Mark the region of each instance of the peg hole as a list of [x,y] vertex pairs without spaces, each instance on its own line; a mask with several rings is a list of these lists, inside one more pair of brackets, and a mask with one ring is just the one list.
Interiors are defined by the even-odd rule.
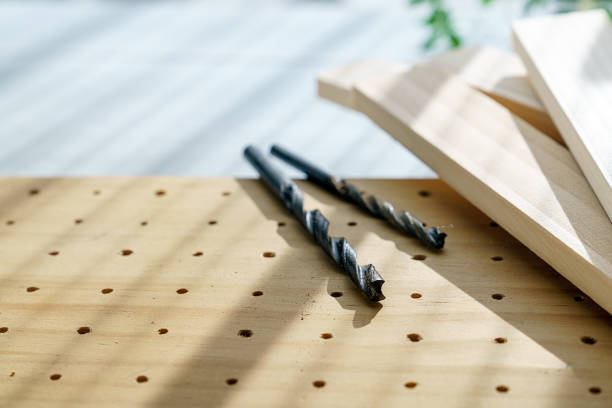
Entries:
[[277,223],[278,227],[282,227],[286,226],[286,223],[282,221],[281,221]]
[[581,339],[581,341],[585,344],[589,345],[593,345],[596,344],[597,340],[594,338],[590,336],[583,336]]
[[223,191],[225,192],[222,192],[222,196],[227,196],[231,195],[231,192],[227,191]]
[[184,288],[181,288],[176,291],[177,294],[183,294],[188,293],[188,289]]
[[494,339],[495,343],[502,344],[506,343],[507,341],[507,339],[502,337],[497,337]]
[[55,381],[59,380],[62,377],[61,374],[59,374],[55,373],[57,374],[52,374],[49,378],[51,379],[49,380]]
[[411,389],[415,388],[418,384],[417,382],[407,382],[404,384],[405,388]]
[[321,388],[325,386],[326,384],[326,382],[322,380],[317,380],[312,383],[315,388]]
[[14,225],[15,221],[13,220],[7,220],[6,223],[6,225]]
[[129,249],[124,249],[121,251],[121,255],[124,256],[128,256],[134,253],[133,252],[133,251]]
[[76,224],[80,224],[84,221],[81,219],[75,219],[74,222]]
[[499,256],[495,256],[491,257],[491,260],[496,261],[502,261],[503,259],[503,257]]
[[30,287],[29,287],[26,289],[28,293],[29,292],[34,292],[39,290],[39,288],[37,287],[32,286]]
[[600,394],[601,392],[601,388],[599,387],[590,387],[589,390],[590,393],[593,394]]
[[95,195],[100,195],[101,193],[101,191],[99,190],[93,190],[92,194]]
[[35,188],[30,190],[29,189],[29,194],[32,195],[38,195],[40,191],[40,190]]
[[136,377],[136,381],[139,383],[144,383],[148,381],[148,377],[143,375]]
[[272,258],[276,256],[275,252],[269,251],[263,253],[263,257],[268,258]]
[[407,338],[412,342],[418,342],[422,340],[422,338],[419,334],[415,333],[411,333],[407,335]]
[[422,297],[423,296],[419,293],[412,293],[411,296],[411,298],[416,299],[418,299]]
[[258,290],[259,291],[256,291],[252,292],[252,296],[259,297],[257,296],[262,296],[263,294],[263,292]]
[[234,378],[228,378],[230,379],[226,379],[226,384],[231,386],[236,384],[238,383],[238,379]]
[[351,221],[347,223],[347,225],[353,227],[351,226],[356,226],[357,224],[357,222],[353,221]]
[[413,256],[412,259],[415,260],[421,261],[426,259],[427,257],[426,255],[422,254],[417,254]]
[[203,252],[199,251],[198,251],[194,253],[193,254],[194,257],[199,257],[203,255]]
[[500,385],[496,387],[496,390],[501,393],[507,393],[509,391],[509,387],[508,387],[504,385]]
[[50,256],[57,256],[59,253],[59,251],[52,251],[48,253]]
[[148,222],[147,221],[143,221],[139,224],[142,226],[147,226],[148,224]]
[[333,335],[330,333],[323,333],[319,336],[323,339],[327,339],[325,340],[333,338]]
[[494,221],[491,221],[489,224],[490,227],[499,227],[499,224]]
[[426,190],[421,190],[423,191],[419,191],[418,194],[423,197],[428,197],[432,194],[430,192]]
[[576,302],[581,302],[585,301],[585,297],[581,295],[577,295],[573,297],[573,300]]
[[168,329],[166,328],[161,328],[159,329],[158,330],[158,334],[162,335],[168,333]]
[[109,294],[113,292],[113,289],[111,288],[105,288],[101,290],[101,293],[104,294]]
[[341,297],[343,296],[343,292],[337,291],[333,291],[335,292],[331,292],[330,295],[331,296],[336,298]]
[[84,326],[77,329],[77,333],[81,335],[86,334],[91,332],[91,329],[88,327]]
[[164,196],[166,195],[166,191],[160,189],[155,192],[155,195],[159,197]]
[[492,293],[491,297],[496,300],[502,300],[505,296],[505,295],[497,293],[493,294]]
[[0,333],[4,333],[8,332],[9,328],[8,330],[8,327],[0,327]]
[[252,330],[246,329],[241,329],[240,331],[239,329],[238,336],[239,336],[247,338],[252,337],[253,333]]
[[215,220],[209,220],[208,224],[211,225],[216,225],[217,223],[217,221]]

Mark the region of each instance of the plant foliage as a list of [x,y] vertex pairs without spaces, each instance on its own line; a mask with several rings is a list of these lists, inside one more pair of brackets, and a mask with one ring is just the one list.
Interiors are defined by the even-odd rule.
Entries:
[[[451,14],[444,0],[410,0],[410,6],[421,6],[429,8],[429,16],[424,22],[430,29],[430,34],[423,46],[428,49],[434,46],[439,41],[445,41],[450,49],[460,46],[462,41],[460,33],[455,29]],[[606,10],[612,20],[612,0],[525,0],[524,13],[528,14],[534,7],[551,6],[552,10],[557,13],[562,13],[586,9],[601,8]],[[479,0],[484,7],[496,1],[502,0]]]

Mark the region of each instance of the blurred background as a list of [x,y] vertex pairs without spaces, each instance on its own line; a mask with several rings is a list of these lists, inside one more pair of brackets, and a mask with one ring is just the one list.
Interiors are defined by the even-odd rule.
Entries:
[[0,169],[2,175],[54,176],[119,175],[253,176],[257,175],[243,158],[241,149],[250,142],[266,149],[275,141],[304,155],[334,173],[347,177],[436,177],[432,171],[366,118],[317,98],[315,78],[318,72],[373,57],[412,63],[455,46],[488,45],[510,50],[510,21],[523,16],[563,11],[577,7],[610,6],[610,1],[482,0],[245,0],[185,1],[4,1],[0,3]]

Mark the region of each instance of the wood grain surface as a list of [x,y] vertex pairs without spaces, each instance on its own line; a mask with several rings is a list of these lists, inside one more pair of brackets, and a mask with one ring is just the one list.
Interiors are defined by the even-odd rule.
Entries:
[[357,111],[364,113],[433,169],[444,180],[484,212],[494,218],[517,238],[590,296],[607,310],[612,310],[612,226],[569,151],[541,133],[500,105],[455,77],[433,67],[415,66],[410,71],[362,80],[354,85],[352,98]]
[[513,23],[513,29],[515,48],[527,67],[532,83],[568,146],[608,215],[612,219],[612,22],[605,10],[588,11],[521,20]]
[[359,254],[359,263],[374,263],[386,280],[384,302],[371,304],[306,235],[275,197],[258,180],[170,178],[0,179],[0,405],[4,407],[126,407],[225,406],[229,407],[312,406],[364,407],[381,406],[608,407],[612,402],[612,318],[589,298],[444,183],[436,180],[353,180],[356,185],[418,215],[430,225],[438,225],[450,235],[442,253],[429,252],[389,226],[305,182],[298,182],[305,192],[307,208],[320,208],[331,221],[331,234],[347,236]]
[[[529,82],[526,69],[519,57],[514,54],[489,47],[470,47],[446,52],[427,60],[419,62],[418,65],[434,68],[456,76],[466,83],[495,100],[542,132],[564,146],[564,142],[545,108]],[[391,61],[377,60],[366,60],[355,64],[334,69],[321,73],[317,79],[319,96],[350,108],[354,108],[351,90],[353,85],[360,80],[404,72],[410,69],[407,65]]]

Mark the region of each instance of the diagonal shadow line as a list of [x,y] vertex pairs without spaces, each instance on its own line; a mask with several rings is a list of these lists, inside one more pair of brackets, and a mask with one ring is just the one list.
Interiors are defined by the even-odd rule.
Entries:
[[39,67],[46,59],[50,59],[57,54],[58,49],[63,48],[67,48],[74,44],[82,43],[88,39],[116,29],[118,24],[128,20],[132,15],[124,8],[111,12],[93,19],[89,19],[85,21],[79,21],[78,24],[68,26],[60,32],[48,37],[44,41],[25,51],[20,55],[14,57],[11,64],[0,69],[0,89],[3,83],[11,83],[35,69]]
[[[527,256],[528,268],[553,284],[542,284],[552,290],[560,290],[567,293],[563,306],[567,306],[568,311],[562,313],[564,317],[572,316],[576,321],[582,321],[582,325],[577,325],[569,340],[567,327],[562,327],[552,318],[548,308],[558,304],[534,304],[532,299],[521,299],[517,297],[513,300],[514,307],[492,300],[489,294],[501,290],[511,297],[514,287],[501,287],[499,283],[483,289],[482,282],[491,281],[491,271],[486,268],[470,268],[470,276],[465,276],[464,269],[455,264],[446,262],[443,257],[451,255],[425,249],[412,239],[406,237],[380,220],[381,225],[371,231],[384,240],[393,242],[396,249],[409,255],[420,253],[428,253],[426,262],[431,269],[498,316],[505,322],[566,363],[575,375],[585,383],[585,389],[602,378],[612,377],[612,364],[603,372],[593,372],[594,361],[612,361],[609,346],[602,344],[598,349],[581,346],[579,338],[592,330],[596,330],[600,339],[612,338],[612,316],[592,301],[577,303],[571,298],[581,292],[548,265],[501,228],[493,230],[501,247],[525,252]],[[454,219],[484,219],[483,225],[488,225],[488,217],[464,200],[460,201],[466,205],[455,205],[459,200],[441,197],[439,205],[448,206],[453,202],[452,208],[444,209],[442,213],[452,215]],[[316,188],[301,187],[318,200],[323,203],[334,196],[330,193]],[[500,283],[512,280],[514,275],[513,271],[496,272]],[[367,231],[357,228],[351,236],[351,240],[356,237],[356,242],[363,241]],[[450,187],[441,182],[436,181],[440,186],[439,193],[457,195]],[[475,382],[472,387],[476,393],[483,391],[478,376],[473,376]],[[375,187],[361,180],[355,183],[374,192]],[[461,252],[463,245],[469,251],[469,245],[453,242],[455,248]],[[563,377],[557,387],[562,390],[564,382],[569,383],[569,378]],[[518,313],[516,305],[518,302],[525,304]],[[490,369],[483,366],[484,371],[490,376]],[[568,343],[575,343],[577,347],[568,347]],[[519,286],[515,287],[520,291],[525,290]],[[379,398],[375,403],[382,403]],[[605,367],[605,363],[597,365]]]
[[[148,75],[144,75],[142,71],[138,71],[129,77],[118,83],[113,87],[106,87],[104,93],[96,99],[88,101],[79,105],[79,108],[67,117],[65,117],[53,127],[45,129],[42,133],[28,142],[28,144],[17,150],[5,153],[4,158],[4,165],[9,166],[23,160],[23,156],[32,151],[32,146],[36,146],[39,151],[45,149],[52,150],[57,143],[53,136],[58,133],[68,124],[81,117],[83,113],[97,106],[103,105],[107,105],[114,100],[120,94],[129,92],[138,89],[149,82],[156,73],[149,71]],[[225,25],[235,23],[240,21],[241,17],[234,16],[216,25],[197,32],[193,37],[193,42],[197,43],[203,34],[210,33],[215,33],[220,34],[226,29]],[[160,57],[157,62],[171,61],[175,56],[183,52],[177,48],[174,51]]]
[[[27,184],[22,187],[24,188],[15,189],[9,194],[0,198],[0,214],[16,221],[19,222],[18,218],[11,214],[13,210],[24,205],[23,200],[31,196],[30,191],[35,190],[44,192],[48,186],[50,187],[57,183],[57,179],[51,178],[38,179],[22,178],[26,180],[32,180]],[[10,177],[3,176],[2,179],[6,180]]]
[[[163,265],[169,263],[181,247],[192,239],[194,233],[203,231],[208,224],[208,219],[202,219],[199,223],[195,224],[184,237],[171,247],[156,261]],[[105,264],[104,260],[108,258],[108,254],[105,253],[91,259],[81,273],[68,282],[64,282],[64,289],[68,289],[79,283],[84,278],[90,275],[90,269]],[[121,300],[128,296],[132,289],[142,287],[144,283],[151,280],[151,274],[146,272],[131,281],[129,286],[124,288],[112,298],[110,304],[120,305]],[[47,362],[42,369],[39,364],[36,372],[29,377],[33,379],[40,371],[48,371],[60,361],[68,350],[74,349],[74,344],[78,337],[74,337],[74,341],[69,342],[60,350],[54,350],[55,358]],[[99,213],[102,207],[108,206],[109,202],[120,201],[123,193],[132,189],[135,185],[140,184],[140,180],[135,178],[120,189],[115,191],[110,199],[88,215],[90,219],[93,214]],[[18,403],[21,397],[26,396],[30,389],[36,385],[36,381],[23,381],[21,387],[17,387],[13,392],[5,396],[7,400]],[[166,203],[165,207],[161,206],[147,216],[154,217],[157,213],[162,212],[173,202],[181,202],[183,197],[189,189],[189,183],[180,190],[175,192]],[[36,322],[37,317],[44,318],[35,311],[49,307],[46,303],[41,302],[40,307],[31,311],[32,317],[27,321],[31,325]],[[88,318],[86,325],[93,328],[94,333],[96,324],[107,317],[102,313],[97,319],[93,316]],[[123,240],[116,244],[117,248],[123,247],[123,243],[132,242],[134,235],[125,235]],[[117,355],[116,359],[138,345],[134,344],[132,348],[128,347]],[[166,315],[171,311],[166,308],[162,308]],[[96,378],[100,377],[104,373],[99,373]],[[208,260],[207,265],[212,261]],[[109,303],[103,306],[108,307]],[[140,226],[135,228],[139,230]],[[220,206],[225,205],[223,202]]]
[[[222,112],[203,127],[194,132],[182,145],[175,148],[170,151],[154,165],[148,169],[147,173],[163,173],[168,171],[168,158],[181,158],[180,160],[187,163],[199,160],[199,151],[207,141],[201,135],[212,134],[218,128],[229,123],[230,128],[237,125],[236,117],[243,121],[247,118],[261,113],[262,105],[260,101],[264,98],[272,98],[283,94],[288,80],[292,74],[289,70],[262,82],[241,99],[239,103]],[[361,29],[365,26],[374,24],[375,20],[365,14],[351,18],[331,33],[320,37],[310,45],[310,49],[315,49],[320,52],[338,46],[338,41],[350,38],[357,28]],[[284,64],[290,66],[303,58],[299,56]]]
[[[546,305],[533,304],[531,299],[515,299],[513,303],[524,302],[530,306],[521,308],[529,313],[517,312],[515,307],[491,299],[490,294],[502,290],[510,297],[514,288],[491,287],[484,290],[481,282],[491,281],[491,271],[487,268],[471,268],[470,273],[479,275],[476,280],[471,276],[465,276],[462,269],[453,264],[444,261],[445,252],[439,253],[420,248],[414,240],[406,237],[381,221],[382,226],[373,231],[383,239],[393,242],[397,249],[409,255],[417,253],[427,253],[428,258],[424,262],[432,269],[531,339],[572,367],[577,376],[587,378],[592,377],[590,367],[593,360],[612,360],[607,347],[584,349],[580,347],[568,347],[566,341],[568,332],[566,327],[561,327],[552,320]],[[612,337],[612,316],[591,300],[577,304],[572,298],[581,292],[577,288],[503,229],[496,232],[506,244],[504,246],[521,248],[530,255],[529,267],[552,283],[551,287],[568,292],[564,304],[569,308],[564,314],[584,321],[583,327],[579,327],[571,341],[580,344],[580,338],[586,334],[582,330],[598,329]],[[450,199],[438,204],[448,208],[444,210],[444,214],[452,214],[460,219],[469,219],[480,218],[485,220],[489,218],[471,205],[458,206],[449,203],[459,201]],[[497,271],[499,281],[512,280],[512,271]],[[330,195],[326,192],[316,190],[308,191],[319,200],[319,196]],[[456,194],[451,188],[441,183],[441,190],[446,190],[445,194]],[[365,231],[356,230],[358,240],[363,240]],[[452,233],[448,238],[455,248],[470,244],[452,243]],[[612,364],[608,371],[612,377]],[[447,220],[449,224],[453,221]]]
[[[157,99],[158,103],[150,105],[139,114],[137,119],[130,120],[126,119],[121,127],[113,129],[106,134],[110,136],[117,135],[113,138],[104,138],[92,148],[86,151],[82,156],[89,157],[91,153],[106,150],[111,150],[121,143],[121,134],[135,128],[139,125],[151,120],[155,113],[163,110],[163,105],[170,99],[174,105],[181,103],[181,98],[186,99],[190,99],[190,94],[194,91],[193,84],[188,81],[202,75],[202,73],[194,71],[189,75],[183,77],[179,83],[160,95]],[[237,18],[225,22],[218,25],[219,30],[214,30],[213,33],[221,34],[225,33],[226,26],[230,26],[242,22],[242,18]],[[261,32],[266,36],[272,37],[273,33],[269,32],[266,27],[257,28],[256,33],[249,33],[253,37],[262,38]],[[174,122],[179,123],[190,117],[195,112],[196,108],[192,112],[184,113],[181,117],[175,118]],[[232,58],[228,54],[219,62],[222,64]],[[165,56],[162,61],[167,60],[171,60],[176,55]],[[196,41],[205,33],[200,31],[195,37]],[[74,160],[63,169],[70,169],[70,166],[78,161]],[[225,85],[221,83],[212,90],[221,88]],[[183,92],[191,85],[190,92]],[[178,55],[183,51],[179,50],[174,54]],[[245,30],[244,24],[242,29],[239,33]],[[238,37],[237,42],[244,38]],[[206,40],[211,41],[210,36]],[[158,132],[162,132],[161,128]]]
[[[267,318],[263,320],[258,313],[249,312],[249,307],[253,304],[249,293],[241,302],[237,304],[224,320],[189,359],[189,363],[183,367],[183,372],[164,388],[164,392],[151,405],[163,407],[179,404],[194,405],[205,402],[211,406],[223,406],[232,396],[231,389],[225,388],[224,378],[236,377],[243,378],[254,369],[256,364],[270,349],[274,342],[294,321],[287,316],[298,317],[307,305],[310,295],[301,296],[281,305],[272,301],[267,308],[260,307],[259,311],[265,310]],[[280,202],[272,196],[259,181],[249,180],[237,180],[243,192],[251,197],[266,218],[280,221],[290,217]],[[339,273],[336,266],[313,241],[309,241],[308,248],[301,248],[306,252],[310,252],[326,266],[317,280],[312,279],[308,291],[310,293],[317,290],[329,276],[337,277]],[[304,244],[303,231],[295,231],[290,225],[278,229],[279,233],[290,246]],[[295,259],[284,257],[274,262],[274,271],[284,270],[291,275]],[[269,285],[274,286],[273,270],[259,279],[256,286],[265,292]],[[233,349],[232,356],[216,356],[210,351],[218,346],[219,342],[223,342],[224,346]],[[254,330],[255,335],[247,340],[236,335],[239,329],[244,329],[247,324]],[[365,303],[359,290],[348,280],[351,288],[351,296]],[[261,327],[266,327],[264,336],[257,329]],[[295,229],[303,227],[295,224]],[[211,380],[219,382],[211,384]],[[189,392],[185,392],[185,388],[189,388]]]
[[[208,222],[210,216],[216,219],[220,218],[216,212],[207,212],[200,222],[193,225],[187,233],[166,251],[162,254],[161,259],[156,259],[156,264],[159,264],[159,268],[163,269],[165,265],[172,265],[172,260],[178,257],[175,255],[188,243],[192,241],[194,235],[200,234],[209,227]],[[118,296],[113,303],[121,307],[121,300],[127,297],[129,292],[136,288],[141,288],[151,281],[155,276],[145,272],[141,274],[138,278],[132,281],[128,287],[122,289],[123,296]],[[128,342],[127,344],[109,357],[109,363],[121,361],[123,357],[140,345],[136,342]],[[155,320],[163,319],[166,316],[182,306],[177,306],[170,308],[166,306],[159,306],[155,313]],[[177,191],[173,194],[173,202],[185,202],[182,198],[191,185],[187,184],[181,190]],[[212,258],[208,257],[205,261],[206,268],[213,268],[219,263],[223,261],[221,258]],[[101,369],[87,380],[97,382],[98,379],[106,375]],[[227,209],[227,203],[222,202],[215,208],[220,208],[225,212]],[[154,219],[156,213],[165,210],[162,208],[148,216]],[[101,315],[98,320],[94,321],[92,327],[95,327],[95,323],[107,317]],[[74,392],[75,396],[82,391],[75,389]],[[57,355],[63,355],[63,352]]]

